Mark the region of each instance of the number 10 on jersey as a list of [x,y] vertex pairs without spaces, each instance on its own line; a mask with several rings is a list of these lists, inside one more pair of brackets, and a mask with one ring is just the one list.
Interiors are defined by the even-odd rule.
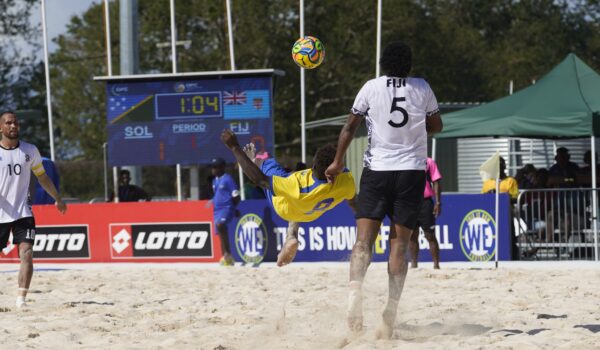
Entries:
[[22,168],[20,164],[8,164],[7,166],[8,168],[9,176],[16,175],[20,175],[21,173]]

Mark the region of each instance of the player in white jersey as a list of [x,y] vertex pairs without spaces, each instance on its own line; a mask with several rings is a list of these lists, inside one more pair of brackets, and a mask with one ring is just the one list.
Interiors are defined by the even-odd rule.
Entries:
[[392,334],[398,306],[407,271],[407,250],[412,231],[416,225],[418,209],[423,197],[427,152],[427,135],[441,131],[442,123],[435,95],[426,81],[419,78],[408,77],[412,62],[411,48],[402,42],[394,42],[386,47],[379,63],[384,76],[366,82],[357,95],[348,119],[339,136],[337,153],[334,161],[326,171],[329,181],[333,181],[344,167],[344,155],[360,123],[366,118],[368,134],[368,147],[364,155],[364,164],[358,197],[357,224],[357,240],[352,251],[350,269],[350,293],[348,315],[348,325],[353,330],[360,330],[362,326],[362,283],[371,259],[371,252],[383,218],[387,215],[392,223],[390,231],[390,247],[388,264],[389,286],[388,302],[383,313],[383,321],[377,332],[378,337],[390,338]]
[[0,115],[0,130],[2,137],[0,141],[0,249],[6,247],[11,231],[13,235],[13,244],[17,244],[21,263],[18,278],[18,289],[16,307],[26,306],[25,300],[33,272],[33,245],[35,237],[35,223],[29,201],[29,192],[30,175],[33,171],[41,186],[55,199],[58,210],[62,213],[66,213],[66,207],[53,183],[44,170],[39,152],[36,146],[19,140],[19,125],[18,120],[14,112],[5,112]]

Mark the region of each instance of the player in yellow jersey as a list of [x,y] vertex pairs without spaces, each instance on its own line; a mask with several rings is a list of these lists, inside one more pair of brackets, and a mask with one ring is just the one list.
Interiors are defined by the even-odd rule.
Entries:
[[292,262],[298,247],[298,227],[300,222],[310,222],[315,220],[328,210],[333,208],[344,200],[348,200],[350,205],[354,209],[355,186],[352,174],[346,169],[336,177],[335,183],[328,183],[325,171],[336,155],[336,146],[330,143],[318,149],[314,156],[312,168],[288,173],[273,159],[260,159],[255,157],[254,145],[250,144],[242,149],[239,144],[235,135],[231,130],[224,130],[220,138],[232,152],[246,175],[257,185],[263,189],[274,210],[278,215],[289,223],[285,243],[277,259],[278,267]]

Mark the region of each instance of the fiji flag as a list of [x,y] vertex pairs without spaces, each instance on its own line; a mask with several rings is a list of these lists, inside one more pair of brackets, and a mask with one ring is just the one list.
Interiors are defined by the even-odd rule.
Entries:
[[239,120],[242,119],[265,119],[270,117],[271,104],[270,99],[270,94],[269,90],[252,90],[238,91],[235,90],[231,91],[223,91],[224,120],[233,119]]

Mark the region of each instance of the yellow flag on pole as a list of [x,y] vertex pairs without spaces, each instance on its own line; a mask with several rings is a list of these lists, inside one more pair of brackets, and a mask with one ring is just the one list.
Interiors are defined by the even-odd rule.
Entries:
[[500,170],[500,156],[499,151],[495,151],[497,152],[493,155],[480,166],[479,171],[483,182],[484,182],[490,179],[498,179]]

